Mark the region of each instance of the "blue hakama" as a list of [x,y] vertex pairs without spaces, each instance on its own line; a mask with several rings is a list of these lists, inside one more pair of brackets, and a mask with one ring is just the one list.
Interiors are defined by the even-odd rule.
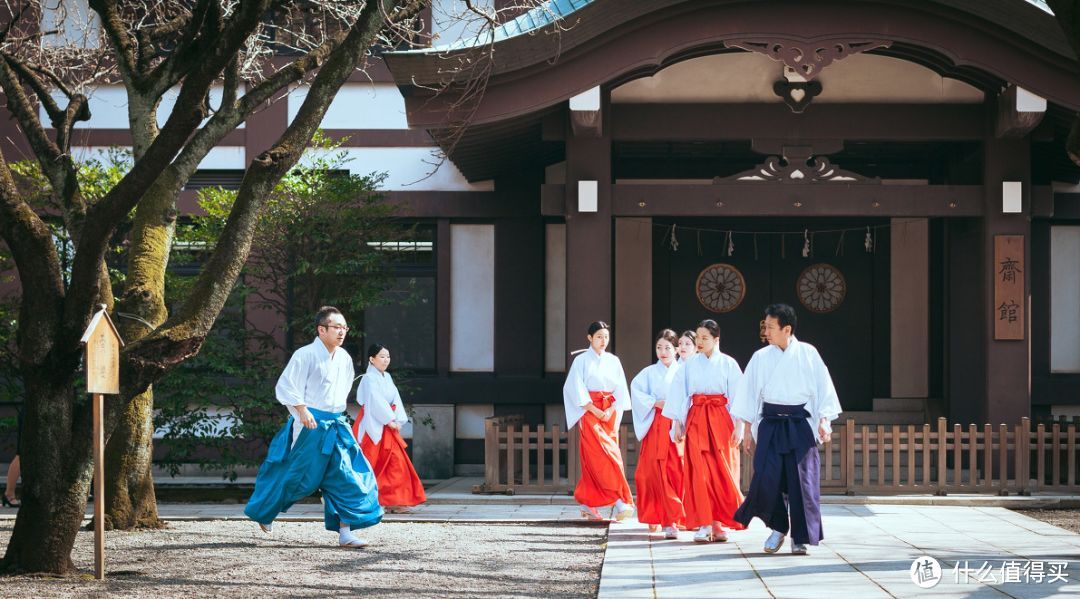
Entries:
[[820,461],[815,436],[807,420],[810,416],[804,405],[783,405],[763,402],[756,446],[753,459],[754,474],[745,500],[735,513],[734,519],[747,526],[754,517],[760,518],[770,529],[785,534],[790,531],[794,543],[816,545],[823,537],[820,509]]
[[320,489],[323,497],[325,529],[336,532],[346,524],[353,530],[373,526],[381,521],[383,510],[379,503],[376,480],[371,468],[351,432],[344,415],[308,408],[317,423],[316,429],[302,429],[295,442],[290,445],[294,418],[289,419],[272,441],[265,461],[258,472],[253,493],[244,510],[246,516],[262,524],[270,524],[280,513],[288,510],[294,503]]

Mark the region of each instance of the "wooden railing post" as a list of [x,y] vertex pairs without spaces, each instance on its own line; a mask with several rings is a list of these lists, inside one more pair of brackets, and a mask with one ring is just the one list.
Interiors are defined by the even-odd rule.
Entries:
[[939,417],[938,421],[937,432],[937,489],[936,494],[942,496],[946,495],[947,477],[946,461],[947,441],[947,423],[945,417]]
[[1030,495],[1030,466],[1031,460],[1030,439],[1031,431],[1029,417],[1023,417],[1017,429],[1016,438],[1017,452],[1019,457],[1017,464],[1019,483],[1019,493],[1022,495]]
[[538,425],[536,437],[537,439],[537,474],[536,478],[537,482],[540,486],[549,486],[550,482],[546,474],[546,435],[545,424]]
[[844,485],[846,494],[850,495],[854,494],[855,478],[855,462],[854,458],[855,452],[855,421],[849,418],[845,421],[844,442],[844,448],[843,446],[845,464],[844,465]]
[[498,483],[498,475],[497,471],[498,457],[498,447],[495,423],[492,418],[485,418],[485,449],[484,449],[485,461],[484,467],[485,473],[484,491],[489,490]]
[[1009,490],[1009,466],[1007,448],[1008,450],[1008,426],[1004,424],[999,424],[999,445],[998,450],[1000,469],[999,475],[1000,487],[999,494],[1003,495],[1007,495]]
[[552,426],[551,438],[552,436],[552,476],[553,486],[559,487],[561,483],[561,454],[563,446],[562,439],[562,434],[560,425],[556,424]]

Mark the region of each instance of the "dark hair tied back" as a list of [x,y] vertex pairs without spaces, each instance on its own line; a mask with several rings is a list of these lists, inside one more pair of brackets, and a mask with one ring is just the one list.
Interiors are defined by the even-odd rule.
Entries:
[[678,338],[675,332],[671,329],[665,328],[659,332],[655,340],[654,339],[654,344],[659,342],[661,340],[665,340],[669,342],[673,347],[677,347],[678,343]]
[[704,328],[708,330],[711,336],[718,339],[720,336],[720,328],[718,324],[715,320],[710,319],[706,319],[697,324],[697,328]]
[[603,329],[611,330],[610,325],[603,321],[595,321],[590,324],[588,328],[588,336],[592,336],[599,331]]

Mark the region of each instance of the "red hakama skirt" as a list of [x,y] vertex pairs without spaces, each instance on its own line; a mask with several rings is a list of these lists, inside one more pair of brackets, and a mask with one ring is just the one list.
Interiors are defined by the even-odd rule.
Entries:
[[[361,449],[368,460],[376,477],[380,506],[416,506],[426,501],[426,494],[422,484],[405,450],[407,446],[399,431],[384,425],[380,442],[376,444],[366,434],[360,442]],[[360,438],[359,426],[365,410],[361,407],[358,417],[353,426],[354,437]],[[391,409],[397,409],[392,404]]]
[[670,430],[672,422],[669,418],[662,416],[660,408],[656,408],[653,423],[640,445],[635,477],[637,496],[638,520],[643,523],[665,526],[682,522],[685,514],[682,500],[684,471],[683,460],[679,453],[677,444],[670,440]]
[[[611,505],[620,500],[629,505],[633,504],[633,498],[625,474],[618,439],[616,418],[603,422],[587,410],[578,423],[580,439],[580,478],[575,489],[574,497],[581,504],[588,507],[602,507]],[[594,406],[601,410],[607,410],[616,400],[610,392],[589,392]]]
[[733,423],[727,408],[727,398],[723,395],[694,394],[692,398],[693,403],[687,418],[686,443],[686,470],[685,489],[683,498],[685,510],[685,527],[692,529],[711,524],[716,521],[731,529],[740,530],[746,527],[734,520],[734,514],[744,498],[739,488],[740,471],[738,447],[732,441]]

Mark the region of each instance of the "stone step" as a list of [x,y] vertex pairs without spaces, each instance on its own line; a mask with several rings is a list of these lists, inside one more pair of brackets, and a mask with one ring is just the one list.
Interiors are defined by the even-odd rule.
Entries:
[[873,398],[873,411],[910,411],[925,412],[927,409],[927,399],[923,398]]

